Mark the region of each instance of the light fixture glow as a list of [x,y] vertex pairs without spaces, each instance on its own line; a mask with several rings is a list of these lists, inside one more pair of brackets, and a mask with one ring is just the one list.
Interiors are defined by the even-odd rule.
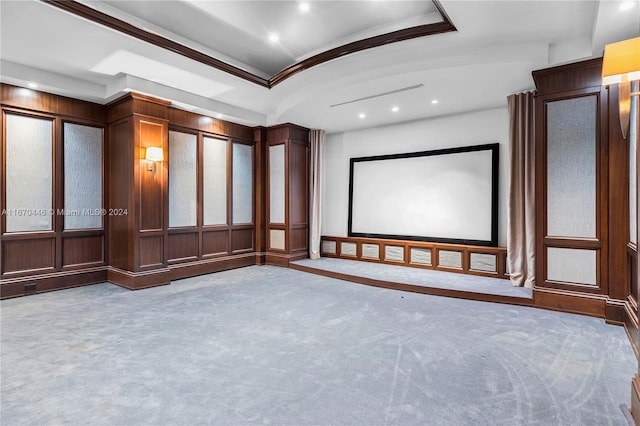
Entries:
[[278,34],[274,33],[271,33],[269,36],[269,41],[273,43],[277,42],[279,41],[279,37]]
[[623,2],[619,7],[619,10],[622,11],[627,11],[633,8],[634,8],[636,2],[634,1],[625,1],[627,2]]
[[391,112],[395,112],[394,113],[399,111],[399,107],[397,106],[393,106],[391,110],[393,111]]
[[302,12],[307,12],[310,10],[310,6],[309,3],[303,2],[299,4],[299,10]]
[[164,160],[164,156],[162,147],[147,147],[145,154],[145,160],[147,160],[147,170],[153,172],[153,178],[155,181],[157,168],[156,163]]
[[360,113],[358,117],[361,119],[363,119],[367,116],[363,113]]
[[630,93],[631,81],[640,80],[640,53],[640,37],[626,40],[606,45],[604,50],[602,72],[602,85],[618,84],[619,100],[619,118],[623,138],[626,139],[630,116],[631,96],[640,96],[640,92],[634,93]]
[[221,119],[223,118],[223,114],[219,113],[216,115],[216,118]]
[[146,151],[145,159],[149,161],[162,161],[164,160],[163,149],[160,147],[148,147],[147,146]]
[[31,83],[28,83],[28,87],[34,89],[38,87],[39,86],[35,83],[33,82],[29,82]]
[[440,102],[436,99],[434,99],[430,102],[433,104],[437,104]]

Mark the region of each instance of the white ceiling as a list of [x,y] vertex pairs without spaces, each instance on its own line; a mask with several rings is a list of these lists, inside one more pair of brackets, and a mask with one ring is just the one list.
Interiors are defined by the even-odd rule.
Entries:
[[[116,15],[128,22],[138,20],[153,24],[153,29],[159,32],[168,32],[231,59],[229,62],[268,78],[282,70],[314,54],[367,37],[378,35],[408,26],[413,26],[443,21],[432,1],[327,1],[305,2],[310,10],[302,12],[297,1],[190,1],[118,1],[102,1],[111,8],[102,8],[111,15]],[[273,42],[268,39],[270,34],[278,34],[278,42]]]
[[[178,107],[248,125],[271,125],[286,122],[336,132],[505,106],[508,94],[533,88],[531,70],[601,55],[604,44],[640,35],[640,3],[635,0],[630,10],[620,10],[621,1],[448,1],[440,2],[458,31],[398,42],[344,56],[303,71],[269,89],[86,20],[39,1],[0,1],[0,78],[3,82],[25,86],[35,81],[42,90],[105,104],[131,90],[170,100]],[[299,12],[274,16],[274,10],[298,7],[295,1],[171,2],[84,2],[92,7],[261,75],[269,75],[290,61],[296,61],[321,49],[351,40],[345,22],[352,21],[361,35],[367,8],[382,6],[394,11],[394,2],[403,5],[384,27],[406,23],[408,16],[399,10],[425,10],[420,19],[434,19],[424,1],[400,2],[378,0],[349,2],[311,2],[311,10],[296,21]],[[267,24],[282,15],[295,24],[281,34],[281,42],[272,44],[258,37],[273,30]],[[196,14],[221,21],[222,33],[200,28]],[[337,104],[421,85],[417,88],[333,107]],[[316,33],[301,21],[312,20],[327,30]],[[157,25],[169,9],[173,24]],[[191,11],[188,17],[178,13],[184,9]],[[207,33],[216,36],[207,42]]]

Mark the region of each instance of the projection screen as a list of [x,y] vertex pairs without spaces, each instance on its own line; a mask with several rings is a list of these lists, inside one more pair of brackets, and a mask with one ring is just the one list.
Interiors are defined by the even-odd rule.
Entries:
[[473,245],[498,246],[498,187],[499,143],[399,154],[354,158],[350,159],[349,208],[348,228],[349,236],[359,237],[412,240]]

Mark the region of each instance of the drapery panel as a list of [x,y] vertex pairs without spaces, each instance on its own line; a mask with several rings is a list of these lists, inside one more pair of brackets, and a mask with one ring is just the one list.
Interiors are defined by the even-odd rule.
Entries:
[[325,130],[313,129],[310,133],[311,164],[310,165],[310,219],[309,227],[310,231],[309,246],[309,252],[311,260],[320,258],[321,217],[321,172],[322,154],[325,137]]
[[510,174],[508,216],[507,259],[512,285],[532,288],[535,284],[535,180],[534,175],[535,169],[534,152],[534,92],[526,92],[512,95],[508,97],[509,124],[509,146]]

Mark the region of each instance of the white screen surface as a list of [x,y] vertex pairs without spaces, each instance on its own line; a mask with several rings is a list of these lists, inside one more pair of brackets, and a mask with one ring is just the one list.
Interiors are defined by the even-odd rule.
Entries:
[[352,159],[351,227],[349,232],[355,236],[420,239],[445,242],[490,243],[494,240],[494,202],[493,198],[494,178],[493,152],[490,148],[463,152],[450,152],[469,148],[459,148],[436,155],[432,153],[406,154],[411,157],[394,156],[370,157],[363,159]]

